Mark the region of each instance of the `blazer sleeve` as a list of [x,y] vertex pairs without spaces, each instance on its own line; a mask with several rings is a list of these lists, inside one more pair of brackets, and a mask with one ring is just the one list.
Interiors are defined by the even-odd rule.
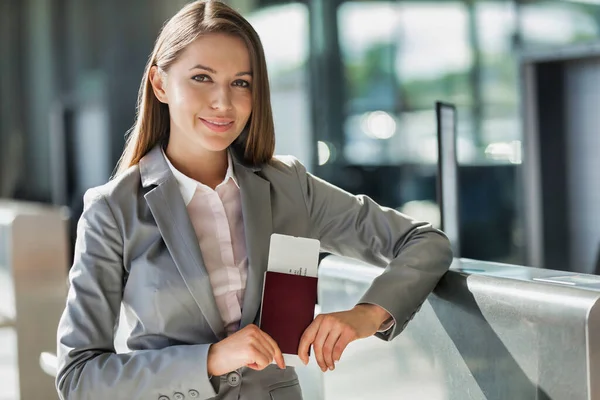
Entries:
[[80,399],[158,399],[171,398],[178,392],[190,397],[205,399],[217,396],[209,380],[206,368],[209,345],[180,345],[157,350],[141,350],[117,355],[114,346],[115,327],[119,314],[123,288],[123,241],[115,219],[106,198],[93,188],[84,195],[84,210],[78,224],[73,266],[69,274],[70,285],[66,306],[59,323],[57,337],[58,370],[56,384],[61,399],[75,400]]
[[359,303],[376,304],[388,311],[396,322],[391,328],[383,332],[377,332],[376,336],[385,340],[391,340],[403,330],[435,287],[439,280],[449,268],[452,261],[452,253],[449,241],[443,233],[424,222],[418,222],[392,209],[380,206],[368,197],[363,195],[355,196],[307,172],[302,164],[296,161],[294,163],[313,231],[313,235],[320,240],[322,249],[331,253],[357,259],[367,263],[385,268],[382,274],[376,278]]

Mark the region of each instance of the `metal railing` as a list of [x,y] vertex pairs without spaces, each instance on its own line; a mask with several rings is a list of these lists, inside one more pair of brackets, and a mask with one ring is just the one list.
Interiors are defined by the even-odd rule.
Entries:
[[[326,373],[322,381],[324,396],[327,400],[379,399],[476,400],[536,399],[569,400],[600,400],[600,277],[549,270],[456,259],[451,268],[402,334],[390,343],[373,338],[355,342],[348,347],[335,371]],[[319,273],[319,298],[323,313],[351,308],[382,270],[353,260],[330,256],[322,261]]]

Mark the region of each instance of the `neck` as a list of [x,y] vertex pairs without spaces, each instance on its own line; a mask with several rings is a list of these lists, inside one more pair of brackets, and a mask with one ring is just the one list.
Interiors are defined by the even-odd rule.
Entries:
[[228,166],[227,150],[216,152],[208,151],[204,149],[196,149],[191,146],[176,146],[169,140],[165,153],[175,168],[187,176],[213,189],[222,182],[225,178]]

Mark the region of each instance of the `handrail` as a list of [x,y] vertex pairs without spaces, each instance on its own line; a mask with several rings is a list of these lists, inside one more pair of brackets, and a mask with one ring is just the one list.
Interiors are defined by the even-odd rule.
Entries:
[[[397,338],[388,344],[374,338],[354,342],[347,349],[333,374],[324,374],[322,382],[328,400],[374,398],[426,398],[430,400],[464,399],[477,400],[542,398],[584,400],[600,398],[600,355],[600,276],[456,258],[431,295]],[[371,283],[385,269],[338,256],[328,256],[321,262],[319,270],[319,302],[324,313],[348,309],[358,302]],[[399,287],[398,300],[409,294],[403,293]]]

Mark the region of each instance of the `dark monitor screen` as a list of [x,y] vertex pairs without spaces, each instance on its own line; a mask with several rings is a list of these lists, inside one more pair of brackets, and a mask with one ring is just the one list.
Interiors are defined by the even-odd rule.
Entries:
[[441,216],[441,228],[447,235],[451,242],[455,257],[459,257],[460,244],[459,239],[458,177],[457,149],[456,148],[456,128],[457,120],[456,107],[452,104],[440,102],[436,102],[437,133],[438,141],[438,191],[437,195]]

